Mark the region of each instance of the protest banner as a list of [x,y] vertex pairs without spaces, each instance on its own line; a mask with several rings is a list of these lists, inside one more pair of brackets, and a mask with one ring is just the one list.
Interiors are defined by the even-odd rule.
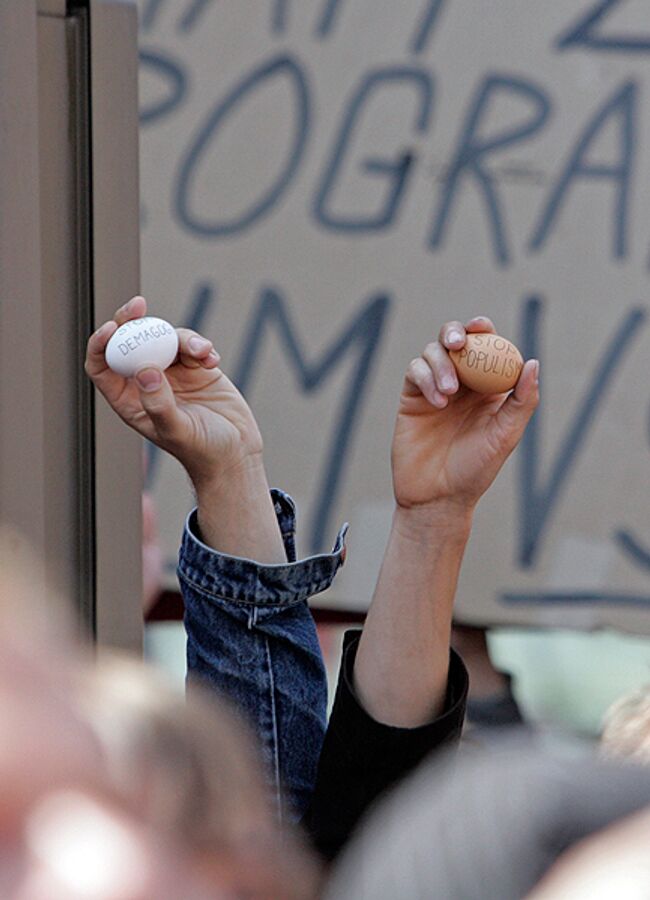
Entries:
[[[245,393],[263,429],[270,480],[293,494],[299,505],[299,547],[305,555],[329,549],[340,521],[351,521],[348,562],[321,604],[362,610],[369,602],[391,517],[390,438],[403,372],[445,320],[487,314],[525,356],[541,359],[542,405],[523,442],[480,507],[461,578],[457,617],[464,622],[616,627],[650,633],[650,522],[648,494],[650,424],[648,287],[650,276],[650,26],[646,3],[622,0],[567,0],[546,4],[525,0],[312,0],[245,3],[237,0],[140,3],[143,288],[153,313],[196,328],[214,340],[227,371]],[[183,513],[192,504],[187,481],[174,462],[154,453],[151,471],[170,571],[176,554]]]

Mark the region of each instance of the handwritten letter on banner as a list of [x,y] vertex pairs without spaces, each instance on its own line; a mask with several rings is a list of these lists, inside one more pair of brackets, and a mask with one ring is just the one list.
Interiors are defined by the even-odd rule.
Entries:
[[[646,0],[402,0],[142,0],[141,15],[143,286],[153,312],[201,330],[216,342],[225,368],[247,395],[265,434],[270,480],[292,493],[300,505],[299,544],[304,555],[327,550],[342,519],[350,520],[349,559],[324,603],[361,610],[369,602],[392,512],[388,448],[403,371],[446,319],[487,313],[524,354],[541,358],[543,402],[523,444],[479,509],[459,588],[458,619],[468,622],[593,626],[604,624],[650,633],[650,19]],[[154,453],[150,469],[171,570],[191,492],[177,464]]]

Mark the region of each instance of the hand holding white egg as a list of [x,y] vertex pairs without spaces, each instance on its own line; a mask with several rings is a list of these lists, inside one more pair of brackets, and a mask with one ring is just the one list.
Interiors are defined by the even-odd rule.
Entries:
[[178,458],[196,483],[220,476],[225,467],[235,468],[253,454],[261,453],[261,439],[254,419],[243,398],[219,367],[219,357],[210,340],[187,328],[175,329],[162,319],[147,316],[146,300],[135,296],[89,337],[85,370],[116,413],[137,432]]

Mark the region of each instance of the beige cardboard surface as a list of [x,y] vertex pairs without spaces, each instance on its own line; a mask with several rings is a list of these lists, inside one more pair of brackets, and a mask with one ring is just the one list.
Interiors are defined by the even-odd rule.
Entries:
[[[262,426],[271,481],[291,492],[300,504],[299,544],[305,555],[328,548],[341,521],[351,521],[348,560],[334,588],[317,602],[359,610],[368,604],[392,513],[388,447],[404,368],[447,319],[487,313],[526,356],[541,357],[543,402],[535,425],[479,509],[460,584],[457,616],[465,622],[518,623],[650,631],[649,401],[650,131],[650,23],[645,2],[485,0],[344,0],[173,2],[140,3],[143,287],[153,314],[196,326],[216,342],[225,368],[242,386]],[[173,568],[183,518],[192,501],[186,479],[175,462],[158,456],[151,469],[168,563]]]

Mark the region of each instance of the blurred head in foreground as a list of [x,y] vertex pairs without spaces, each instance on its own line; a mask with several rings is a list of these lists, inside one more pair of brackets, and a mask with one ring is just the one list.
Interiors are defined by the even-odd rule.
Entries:
[[5,533],[0,539],[0,661],[0,775],[2,794],[0,809],[0,829],[9,827],[29,804],[51,786],[75,785],[96,791],[101,785],[99,743],[71,701],[76,682],[77,669],[84,664],[82,651],[74,644],[68,610],[59,597],[47,590],[43,570],[39,563],[27,554],[17,538]]
[[182,698],[163,679],[135,660],[108,657],[95,660],[77,639],[67,605],[51,592],[39,563],[20,554],[12,536],[0,543],[0,787],[0,896],[9,900],[196,900],[203,898],[309,898],[316,894],[316,870],[294,836],[280,833],[274,820],[251,739],[230,708],[212,697]]
[[483,900],[489,898],[516,900],[526,896],[564,852],[579,842],[635,812],[650,806],[650,770],[630,765],[620,765],[596,759],[591,748],[536,745],[529,739],[490,743],[488,747],[425,763],[409,780],[376,809],[338,862],[324,895],[329,900],[392,900],[396,897],[426,897],[435,900]]
[[307,898],[315,895],[316,871],[296,834],[281,831],[272,810],[269,793],[251,735],[229,704],[196,686],[188,697],[183,697],[160,675],[127,658],[112,656],[103,659],[81,686],[80,701],[104,749],[111,783],[123,803],[165,838],[178,842],[207,881],[220,883],[235,896],[286,898]]

